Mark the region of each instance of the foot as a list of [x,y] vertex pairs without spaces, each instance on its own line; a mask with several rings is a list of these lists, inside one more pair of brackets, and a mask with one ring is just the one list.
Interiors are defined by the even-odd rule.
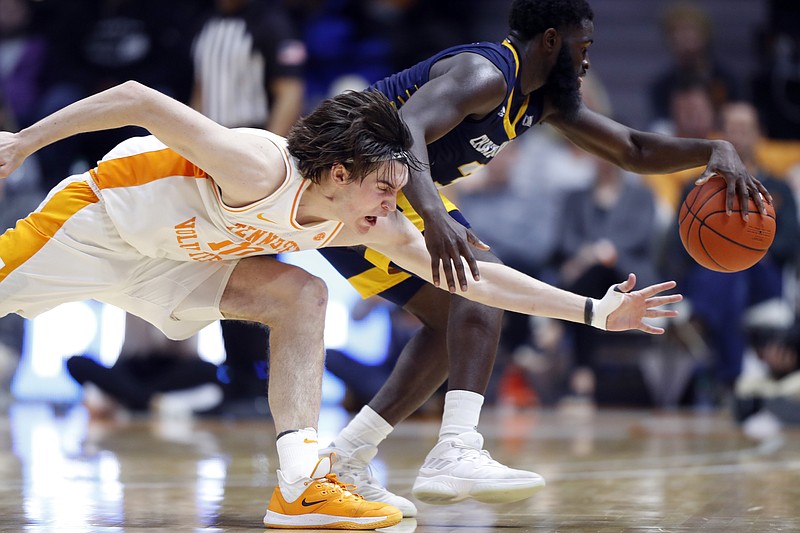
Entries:
[[428,455],[414,484],[412,493],[417,499],[430,504],[452,504],[469,498],[488,503],[506,503],[518,501],[530,497],[545,486],[545,480],[537,473],[512,469],[492,459],[488,451],[482,449],[483,437],[477,432],[467,432],[454,437],[449,437],[439,441]]
[[[310,529],[337,529],[360,530],[390,527],[400,522],[402,518],[401,510],[386,504],[367,501],[361,496],[350,491],[353,487],[345,484],[338,480],[336,474],[330,473],[332,458],[322,457],[309,477],[290,482],[284,478],[282,472],[278,470],[278,486],[275,488],[263,521],[264,525],[271,528]],[[288,501],[283,495],[299,494],[298,496]]]
[[391,492],[384,487],[374,478],[369,464],[376,454],[378,449],[374,446],[366,445],[358,448],[353,452],[349,454],[338,448],[333,443],[327,448],[319,452],[326,456],[333,452],[337,456],[332,468],[341,481],[355,486],[358,493],[369,501],[382,502],[393,506],[401,510],[405,519],[417,516],[417,510],[414,504],[409,500]]

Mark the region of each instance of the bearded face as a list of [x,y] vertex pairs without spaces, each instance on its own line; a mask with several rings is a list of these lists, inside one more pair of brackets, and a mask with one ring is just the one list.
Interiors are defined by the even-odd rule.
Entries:
[[549,75],[544,87],[546,95],[561,115],[569,119],[573,118],[581,105],[580,83],[579,78],[582,73],[576,70],[570,47],[564,44],[560,50],[555,64]]

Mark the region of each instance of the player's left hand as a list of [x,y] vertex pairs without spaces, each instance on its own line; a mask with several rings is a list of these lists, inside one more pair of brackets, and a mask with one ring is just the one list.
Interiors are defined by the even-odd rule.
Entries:
[[[663,306],[681,301],[683,297],[679,294],[667,295],[658,295],[663,292],[675,288],[676,284],[673,280],[649,286],[633,292],[636,281],[635,275],[631,273],[625,282],[610,287],[604,298],[595,303],[595,313],[607,316],[604,329],[611,331],[639,330],[651,334],[663,334],[665,329],[644,323],[644,319],[674,317],[678,315],[677,311],[663,308]],[[609,313],[608,308],[614,309]]]
[[696,185],[701,185],[716,174],[726,179],[727,187],[726,207],[728,215],[732,214],[734,203],[734,198],[738,195],[742,218],[746,221],[748,217],[748,196],[752,197],[761,214],[766,216],[767,212],[764,202],[765,199],[772,204],[772,197],[763,185],[748,172],[732,144],[726,141],[715,141],[713,144],[712,153],[705,171],[696,181]]

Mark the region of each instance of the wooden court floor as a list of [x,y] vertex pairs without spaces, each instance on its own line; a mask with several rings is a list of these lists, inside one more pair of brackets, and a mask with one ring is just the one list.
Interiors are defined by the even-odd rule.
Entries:
[[[581,415],[543,410],[509,413],[489,410],[482,418],[481,428],[493,457],[510,465],[539,471],[549,485],[534,497],[519,503],[496,506],[472,502],[440,507],[419,504],[419,516],[382,531],[393,532],[696,532],[757,532],[800,531],[800,432],[784,431],[780,437],[760,444],[742,437],[724,413],[628,411],[598,411]],[[233,532],[264,531],[261,521],[275,478],[274,432],[269,419],[244,421],[135,419],[111,424],[89,424],[82,406],[58,411],[47,405],[15,404],[0,419],[0,532],[93,532],[186,531]],[[416,420],[401,424],[380,451],[375,472],[395,490],[408,497],[418,466],[435,441],[438,422]],[[321,439],[329,439],[348,419],[342,409],[324,409],[320,426]]]

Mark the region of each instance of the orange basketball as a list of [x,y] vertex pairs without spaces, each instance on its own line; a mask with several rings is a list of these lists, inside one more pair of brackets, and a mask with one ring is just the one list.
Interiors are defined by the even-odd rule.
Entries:
[[735,199],[732,216],[726,215],[726,182],[722,177],[715,176],[702,185],[694,188],[683,203],[679,213],[679,228],[681,240],[689,255],[702,266],[715,271],[724,272],[735,272],[747,269],[755,264],[765,255],[773,241],[776,227],[775,213],[772,204],[766,204],[767,216],[760,214],[753,199],[749,197],[749,218],[746,223],[741,217],[738,197]]

